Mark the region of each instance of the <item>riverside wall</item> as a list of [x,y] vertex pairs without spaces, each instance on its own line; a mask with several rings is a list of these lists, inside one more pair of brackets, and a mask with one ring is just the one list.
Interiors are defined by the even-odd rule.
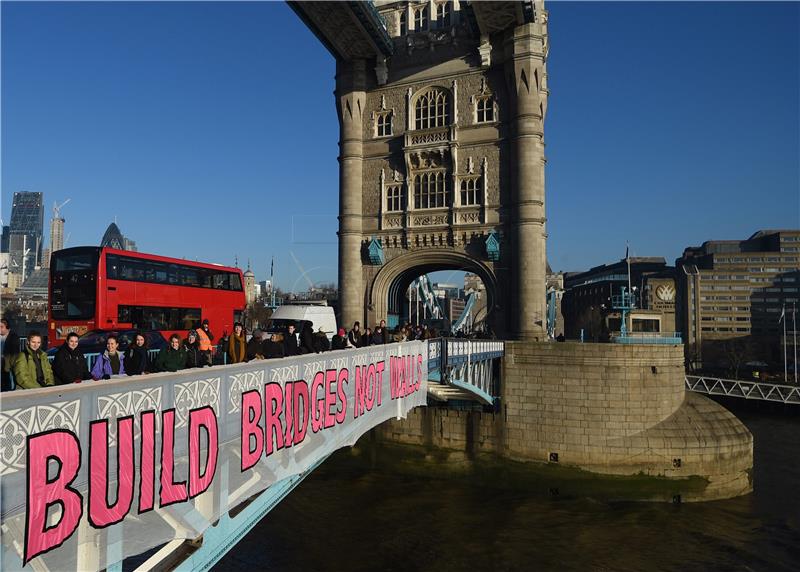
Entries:
[[501,396],[498,411],[460,410],[433,406],[414,410],[407,419],[390,421],[375,430],[380,438],[396,442],[441,448],[470,454],[491,453],[514,460],[554,462],[604,474],[619,475],[641,474],[674,478],[697,476],[707,479],[709,485],[695,500],[707,500],[737,496],[752,491],[750,476],[753,459],[753,437],[744,425],[722,406],[704,396],[684,391],[683,347],[675,346],[526,342],[507,342],[501,373]]

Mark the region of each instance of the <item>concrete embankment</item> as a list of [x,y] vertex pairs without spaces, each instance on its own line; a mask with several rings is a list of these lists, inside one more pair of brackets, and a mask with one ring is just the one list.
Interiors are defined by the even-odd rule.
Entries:
[[463,452],[470,457],[489,452],[510,460],[548,462],[608,475],[643,475],[684,480],[697,476],[707,483],[700,491],[695,485],[684,490],[684,500],[713,500],[746,494],[752,490],[753,439],[748,429],[732,414],[711,399],[684,391],[683,349],[678,346],[508,342],[502,368],[500,408],[497,412],[456,410],[439,407],[419,408],[405,420],[388,422],[375,431],[381,440]]

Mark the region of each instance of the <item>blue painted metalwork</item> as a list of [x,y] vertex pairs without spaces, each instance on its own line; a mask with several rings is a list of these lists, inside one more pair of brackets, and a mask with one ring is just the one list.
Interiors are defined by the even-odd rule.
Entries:
[[547,294],[547,327],[548,335],[551,339],[555,337],[556,313],[556,291],[552,287]]
[[612,334],[611,339],[612,343],[627,344],[671,345],[679,345],[683,343],[681,333],[679,332],[633,332],[625,335],[621,331],[620,334]]
[[372,238],[368,246],[368,255],[370,264],[375,265],[383,265],[385,261],[384,253],[382,245],[376,238]]
[[488,236],[485,242],[485,245],[487,257],[490,261],[499,261],[500,257],[500,241],[496,233],[492,232]]
[[315,469],[328,458],[326,457],[317,462],[309,471],[274,483],[244,509],[234,517],[224,515],[216,525],[206,530],[202,538],[202,545],[185,560],[175,568],[175,572],[185,572],[209,570],[248,533],[265,516]]
[[452,330],[455,333],[460,331],[465,326],[470,315],[474,305],[477,299],[477,293],[471,292],[468,297],[464,309],[462,313],[453,325]]
[[503,341],[487,340],[474,340],[454,338],[441,338],[428,341],[428,380],[457,387],[471,393],[474,397],[488,405],[497,404],[499,393],[499,387],[493,375],[493,360],[504,356],[504,345]]
[[698,376],[685,376],[685,385],[687,390],[707,394],[741,398],[746,399],[778,402],[786,404],[800,405],[800,386],[794,385],[784,385],[761,382],[751,382],[739,380],[731,380]]
[[612,308],[616,310],[620,310],[622,315],[621,318],[620,337],[623,338],[627,337],[627,317],[631,310],[635,308],[635,295],[630,292],[626,292],[627,288],[623,286],[619,295],[612,295],[611,299],[612,303]]

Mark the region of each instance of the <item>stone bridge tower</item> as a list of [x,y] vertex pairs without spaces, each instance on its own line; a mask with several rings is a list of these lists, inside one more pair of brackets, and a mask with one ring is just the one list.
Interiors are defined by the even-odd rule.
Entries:
[[546,249],[543,122],[547,107],[547,13],[541,0],[513,2],[426,1],[330,2],[289,2],[296,12],[336,58],[336,102],[340,125],[339,291],[341,308],[340,323],[348,326],[357,320],[372,325],[394,313],[402,313],[407,287],[420,274],[443,269],[463,269],[479,275],[487,288],[490,327],[499,335],[520,339],[543,339],[546,335]]

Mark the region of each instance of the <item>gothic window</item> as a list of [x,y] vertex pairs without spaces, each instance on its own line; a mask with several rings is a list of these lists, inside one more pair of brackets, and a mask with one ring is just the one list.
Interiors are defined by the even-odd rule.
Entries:
[[482,201],[482,190],[481,177],[471,177],[462,179],[460,187],[461,197],[460,205],[464,206],[479,205]]
[[427,171],[416,174],[413,179],[414,191],[414,209],[440,208],[447,207],[449,202],[447,183],[448,179],[446,172],[442,171]]
[[376,123],[376,129],[377,137],[384,137],[392,135],[392,111],[385,111],[377,114]]
[[415,105],[415,129],[426,129],[448,125],[449,105],[447,93],[442,90],[433,88],[420,95],[416,100]]
[[399,33],[402,37],[407,34],[407,14],[405,9],[400,10],[399,23]]
[[402,192],[402,186],[398,185],[399,186],[391,186],[386,189],[386,206],[387,212],[395,212],[404,210],[405,205],[404,204]]
[[445,28],[451,26],[451,9],[449,1],[445,1],[436,5],[436,13],[437,27],[441,28]]
[[481,96],[476,98],[476,119],[477,123],[494,122],[494,102],[493,97],[489,95],[490,96]]
[[419,31],[426,30],[428,26],[428,8],[429,7],[425,6],[414,11],[414,15],[415,31]]

